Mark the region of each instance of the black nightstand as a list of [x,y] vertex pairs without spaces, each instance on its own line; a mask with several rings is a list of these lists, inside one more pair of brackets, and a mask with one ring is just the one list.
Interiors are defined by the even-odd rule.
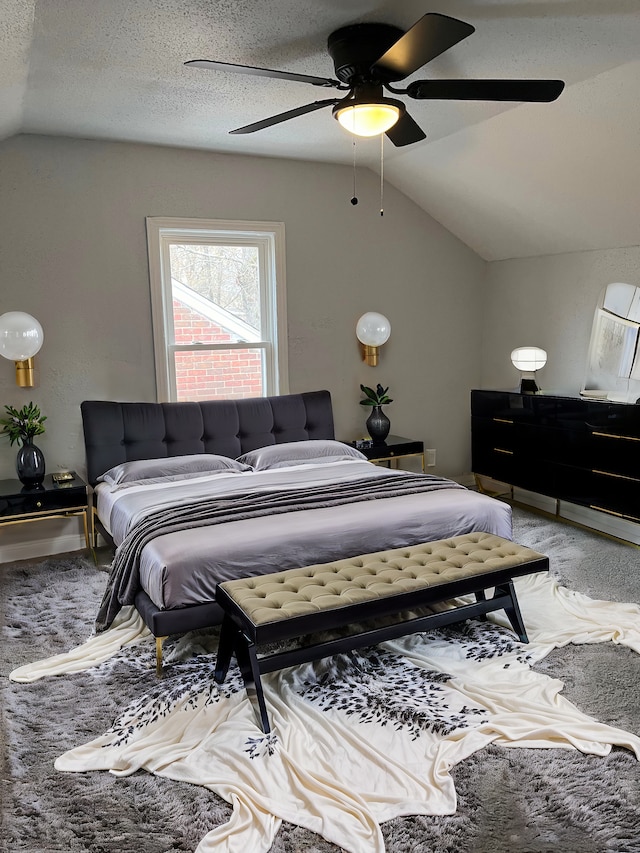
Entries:
[[[398,459],[416,456],[421,458],[422,471],[425,472],[424,443],[420,441],[395,435],[388,435],[384,443],[358,448],[369,460],[375,463],[387,463],[390,468],[392,461],[396,460],[396,468]],[[354,448],[356,446],[355,441],[345,442]]]
[[86,547],[90,549],[89,526],[89,509],[86,483],[75,474],[73,480],[60,484],[53,482],[52,475],[46,475],[41,488],[26,487],[17,479],[0,480],[0,526],[12,525],[51,518],[65,518],[82,515]]

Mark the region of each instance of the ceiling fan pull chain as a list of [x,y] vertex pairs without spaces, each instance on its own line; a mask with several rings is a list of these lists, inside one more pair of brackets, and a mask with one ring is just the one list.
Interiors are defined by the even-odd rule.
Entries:
[[358,205],[358,199],[356,193],[356,140],[354,136],[353,143],[353,195],[351,199],[351,205]]
[[380,134],[380,139],[380,216],[384,216],[384,134]]

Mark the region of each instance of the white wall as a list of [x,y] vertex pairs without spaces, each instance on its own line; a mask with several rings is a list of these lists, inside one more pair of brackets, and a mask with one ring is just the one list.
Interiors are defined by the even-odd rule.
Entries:
[[[362,435],[367,411],[359,405],[359,383],[389,385],[394,402],[387,410],[395,433],[420,439],[438,451],[437,472],[454,476],[469,470],[469,390],[480,382],[481,315],[485,262],[393,187],[385,187],[385,216],[379,217],[378,178],[364,169],[358,178],[359,206],[350,205],[352,178],[350,167],[214,154],[198,151],[40,136],[17,136],[0,144],[0,244],[1,270],[0,311],[24,310],[38,318],[45,329],[45,344],[37,358],[40,385],[32,390],[16,388],[12,363],[0,358],[0,404],[19,405],[33,399],[48,417],[46,434],[38,439],[50,471],[68,467],[83,472],[84,460],[79,404],[84,399],[155,400],[155,386],[145,230],[145,216],[165,216],[284,221],[286,232],[290,391],[328,388],[333,395],[337,436],[346,439]],[[370,309],[388,315],[393,327],[377,368],[366,367],[360,358],[354,331],[356,319]],[[14,477],[15,448],[0,438],[0,477]],[[0,532],[0,549],[14,538],[25,539],[26,526]],[[33,539],[45,525],[29,525]]]
[[483,321],[483,342],[482,388],[508,389],[518,387],[519,375],[510,363],[510,353],[517,345],[539,345],[548,352],[548,364],[538,373],[538,385],[546,391],[575,395],[579,393],[584,379],[593,318],[600,291],[609,283],[619,281],[640,285],[640,245],[627,248],[564,254],[493,262],[488,265]]

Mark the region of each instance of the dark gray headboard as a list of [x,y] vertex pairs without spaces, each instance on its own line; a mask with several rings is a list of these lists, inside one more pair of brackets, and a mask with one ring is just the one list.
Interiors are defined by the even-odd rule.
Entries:
[[286,442],[314,439],[331,439],[335,437],[331,398],[327,390],[280,396],[198,402],[166,403],[83,401],[81,406],[89,483],[94,485],[100,475],[115,465],[127,461],[204,453],[215,453],[235,458],[243,453],[263,446]]

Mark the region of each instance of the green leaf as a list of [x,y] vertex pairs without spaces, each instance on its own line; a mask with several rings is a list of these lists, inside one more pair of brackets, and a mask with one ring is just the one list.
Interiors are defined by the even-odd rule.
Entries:
[[360,400],[360,404],[366,406],[375,406],[388,404],[394,401],[387,394],[389,387],[385,388],[380,384],[378,383],[375,390],[367,386],[361,384],[360,387],[361,391],[366,395],[366,399]]
[[38,406],[31,402],[19,410],[12,406],[4,405],[8,417],[0,419],[0,435],[6,435],[9,439],[11,446],[15,443],[23,444],[33,439],[34,436],[43,434],[45,430],[44,423],[48,418],[42,415]]

